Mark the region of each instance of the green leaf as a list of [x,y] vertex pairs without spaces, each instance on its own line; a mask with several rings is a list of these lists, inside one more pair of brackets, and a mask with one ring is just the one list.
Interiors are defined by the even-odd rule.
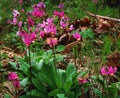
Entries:
[[61,91],[59,89],[56,89],[52,90],[49,94],[48,92],[48,96],[55,96]]
[[58,78],[58,74],[55,78],[56,82],[55,80],[57,88],[60,89],[62,88],[62,77],[60,75]]
[[42,81],[38,81],[38,80],[33,78],[32,81],[32,82],[36,88],[40,90],[41,92],[46,93],[47,93],[45,86],[40,82]]
[[39,63],[34,64],[33,67],[34,68],[39,71],[41,68],[42,70],[43,62],[44,62],[42,58],[39,62]]
[[66,92],[69,92],[71,87],[73,83],[73,77],[76,73],[76,69],[74,65],[70,63],[67,67],[66,72],[66,80],[63,87]]
[[10,98],[10,95],[5,93],[4,96],[4,98]]
[[93,33],[92,29],[88,29],[86,30],[80,32],[80,33],[82,37],[86,39],[87,38],[93,38],[94,37],[94,33]]
[[25,78],[21,81],[20,82],[21,86],[25,87],[26,86],[28,82],[28,78]]
[[71,76],[71,78],[74,74],[75,76],[76,70],[76,69],[74,65],[70,63],[67,67],[66,72],[66,76],[69,77]]
[[71,87],[73,83],[72,81],[72,77],[67,77],[67,78],[66,82],[65,82],[63,87],[65,91],[65,92],[69,92]]
[[60,54],[56,54],[56,61],[58,62],[62,61],[64,57],[62,57],[64,56]]
[[17,63],[15,62],[9,62],[9,63],[13,68],[17,69]]
[[92,90],[93,88],[93,92],[101,98],[102,98],[102,92],[99,90],[93,87]]
[[20,70],[24,72],[24,74],[27,74],[27,71],[30,65],[26,63],[23,59],[19,58],[18,59],[20,66]]
[[66,95],[62,94],[57,94],[57,97],[60,98],[68,98],[64,96]]
[[43,93],[36,89],[34,89],[32,90],[28,92],[27,91],[27,95],[30,95],[35,96],[41,98],[48,98],[46,94]]
[[109,98],[116,98],[117,96],[117,94],[118,90],[116,85],[112,84],[110,85],[107,87],[106,87],[109,93]]
[[61,52],[65,50],[65,49],[64,45],[58,45],[56,49],[57,52]]
[[40,98],[35,96],[29,95],[23,95],[19,97],[22,98]]
[[[53,89],[56,88],[55,81],[56,71],[55,66],[49,63],[49,66],[48,64],[44,64],[41,70],[42,71],[38,73],[36,78],[37,78],[41,81],[46,83],[49,87]],[[48,69],[50,70],[47,70]]]

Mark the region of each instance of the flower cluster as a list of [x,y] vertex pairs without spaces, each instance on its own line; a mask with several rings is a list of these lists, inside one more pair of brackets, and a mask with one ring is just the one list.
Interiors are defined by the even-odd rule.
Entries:
[[20,82],[18,76],[15,72],[11,72],[8,74],[8,78],[11,82],[12,80],[12,82],[14,86],[14,87],[19,88],[20,86]]
[[45,14],[44,9],[46,7],[44,3],[42,2],[38,3],[38,4],[33,6],[33,12],[32,10],[31,14],[36,17],[41,17]]
[[101,74],[104,75],[114,75],[112,74],[116,73],[117,69],[117,67],[115,67],[109,66],[111,67],[107,66],[103,66],[100,71],[101,71]]

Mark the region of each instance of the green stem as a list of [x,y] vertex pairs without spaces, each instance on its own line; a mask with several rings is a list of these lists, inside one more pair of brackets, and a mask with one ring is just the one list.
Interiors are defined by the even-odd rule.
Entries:
[[54,61],[54,66],[57,67],[56,64],[56,58],[55,51],[55,47],[53,47],[53,51]]
[[[54,62],[54,66],[56,71],[55,70],[57,76],[58,71],[57,73],[57,71],[56,60],[55,47],[51,48],[53,49],[53,54],[54,60],[53,58]],[[59,66],[58,67],[59,69]]]
[[32,70],[31,59],[30,46],[28,48],[29,55],[29,59],[30,71],[30,75],[29,79],[31,84],[32,84]]

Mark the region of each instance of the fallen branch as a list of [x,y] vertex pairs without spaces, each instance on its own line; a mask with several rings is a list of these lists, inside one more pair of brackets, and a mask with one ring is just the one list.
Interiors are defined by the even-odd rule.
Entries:
[[88,11],[86,13],[90,16],[97,18],[100,18],[113,21],[120,22],[120,19],[112,18],[105,16],[97,15],[92,13]]

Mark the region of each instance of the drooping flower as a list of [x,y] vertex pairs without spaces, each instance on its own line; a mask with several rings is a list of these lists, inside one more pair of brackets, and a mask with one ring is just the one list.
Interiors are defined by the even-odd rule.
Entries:
[[29,17],[28,20],[28,24],[29,26],[33,26],[34,24],[34,23],[33,19]]
[[78,80],[78,84],[83,84],[87,82],[87,79],[85,78],[79,77]]
[[92,0],[93,3],[97,4],[98,2],[98,0]]
[[35,7],[31,13],[33,16],[37,17],[41,17],[46,13],[44,11],[39,9],[40,8]]
[[69,18],[67,16],[63,16],[60,21],[60,24],[61,28],[64,28],[68,26],[69,22]]
[[73,25],[70,25],[69,29],[68,27],[69,31],[72,31],[74,29]]
[[114,67],[114,69],[111,65],[109,68],[108,74],[110,75],[114,75],[112,74],[116,73],[117,69],[117,67]]
[[19,80],[16,80],[12,81],[15,88],[20,88],[20,81]]
[[43,21],[43,23],[38,25],[39,28],[40,26],[43,30],[45,34],[49,34],[56,35],[57,28],[53,22],[53,18],[49,18],[45,21]]
[[56,38],[54,38],[50,37],[52,38],[47,38],[46,43],[51,47],[52,47],[56,45],[57,45],[58,39]]
[[18,75],[14,72],[10,72],[8,75],[8,79],[12,81],[13,80],[17,80],[18,79]]
[[28,48],[32,42],[33,42],[36,37],[36,34],[34,32],[29,34],[28,34],[24,32],[19,36],[21,36],[23,41]]
[[77,32],[73,34],[73,37],[78,40],[81,40],[81,35]]
[[54,11],[54,15],[60,17],[60,18],[64,16],[64,11],[58,12],[59,11]]
[[56,35],[56,31],[57,29],[55,25],[53,24],[48,24],[48,25],[44,27],[44,32],[48,34],[51,34],[49,33]]
[[105,66],[100,69],[102,70],[100,70],[102,75],[107,75],[108,73],[106,70],[106,66]]
[[112,74],[116,73],[117,69],[117,67],[111,67],[113,66],[107,67],[109,66],[103,66],[100,71],[101,71],[101,74],[104,75],[114,75]]
[[18,26],[20,29],[22,26],[22,21],[19,21]]
[[62,9],[63,7],[64,9],[64,4],[62,3],[61,2],[58,6],[58,8]]
[[19,0],[19,4],[23,5],[21,4],[23,4],[23,0]]
[[47,6],[43,3],[45,2],[39,2],[37,5],[38,8],[42,9],[46,7]]
[[12,22],[11,23],[11,24],[16,25],[18,22],[17,18],[14,17]]
[[40,36],[41,38],[44,37],[45,34],[43,30],[40,31]]
[[21,11],[23,14],[25,12],[24,8],[22,8]]
[[17,10],[13,10],[13,15],[15,19],[17,17],[20,16],[20,14]]

